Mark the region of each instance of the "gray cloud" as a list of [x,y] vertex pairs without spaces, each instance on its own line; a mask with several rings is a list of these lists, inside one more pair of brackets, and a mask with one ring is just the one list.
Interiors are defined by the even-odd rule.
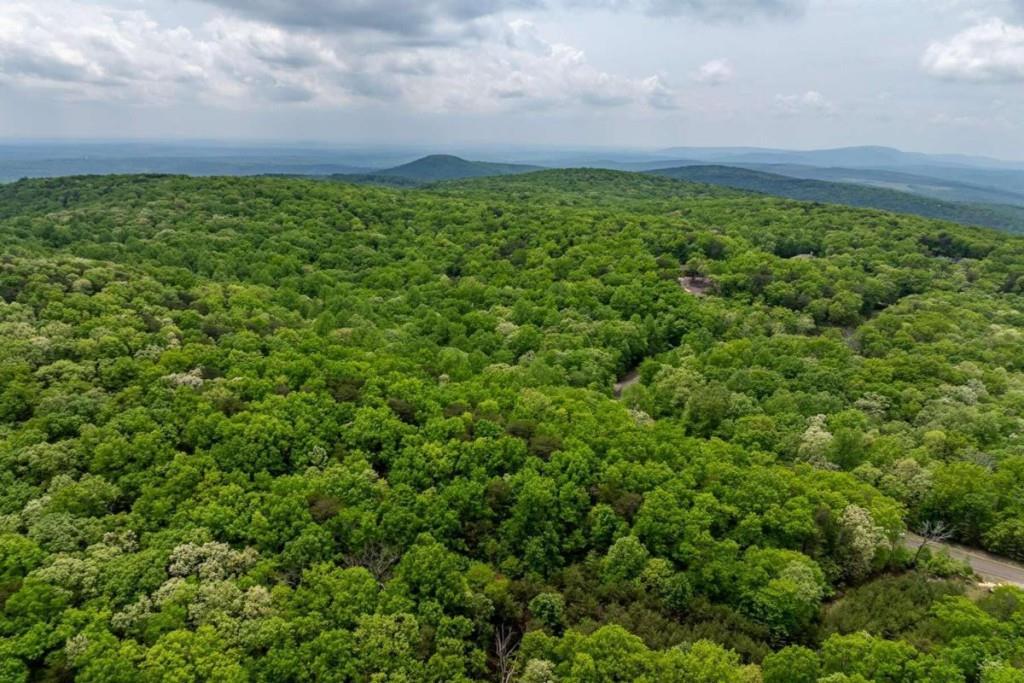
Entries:
[[706,21],[744,22],[757,19],[794,17],[803,13],[809,0],[200,0],[207,4],[234,12],[238,15],[287,27],[329,32],[373,31],[406,41],[425,43],[449,44],[467,39],[483,37],[478,21],[506,11],[541,10],[562,6],[586,10],[610,10],[641,13],[661,17],[691,16]]
[[780,18],[798,16],[806,9],[806,0],[647,0],[647,12],[660,16],[669,16],[690,15],[713,21],[740,21],[768,17]]
[[96,68],[91,64],[64,59],[59,55],[42,51],[36,51],[20,46],[4,46],[8,48],[0,52],[0,70],[6,78],[19,78],[38,79],[43,82],[56,83],[85,83],[93,85],[112,86],[117,85],[119,81],[106,75],[102,70]]
[[396,100],[402,97],[402,91],[394,76],[396,72],[382,71],[370,73],[362,72],[356,72],[344,75],[338,79],[338,84],[351,94],[361,97],[379,100]]
[[[0,0],[0,136],[102,135],[302,137],[353,140],[479,140],[541,144],[763,144],[801,147],[882,144],[1024,157],[1024,0],[525,0]],[[875,97],[880,90],[893,93],[889,101]]]
[[[220,108],[259,103],[344,107],[371,102],[391,102],[410,111],[451,112],[495,112],[542,107],[604,108],[625,107],[668,109],[675,107],[675,93],[657,76],[638,78],[597,68],[579,48],[547,40],[529,21],[492,22],[493,40],[462,44],[423,46],[397,41],[382,49],[367,49],[365,43],[375,43],[374,35],[340,36],[232,16],[218,16],[193,29],[161,26],[142,11],[126,12],[98,5],[76,5],[74,0],[39,0],[34,4],[0,5],[0,85],[62,93],[70,100],[150,104],[195,101]],[[457,3],[448,3],[453,13],[472,14]]]
[[16,3],[0,6],[0,81],[14,85],[23,85],[88,97],[117,97],[137,83],[148,82],[150,93],[156,96],[170,84],[183,83],[195,78],[200,69],[191,69],[179,59],[179,46],[190,38],[187,30],[176,33],[158,30],[134,13],[107,14],[68,5],[49,7],[42,3],[32,5]]
[[629,12],[639,12],[658,17],[676,17],[687,16],[710,22],[741,22],[769,18],[789,18],[800,16],[807,8],[808,0],[566,0],[568,5],[581,8],[604,9]]
[[317,95],[315,91],[300,84],[280,83],[275,83],[265,84],[261,90],[264,96],[269,100],[274,102],[289,103],[296,103],[309,102],[315,99]]
[[340,80],[349,73],[348,66],[332,48],[309,36],[294,36],[278,28],[235,20],[215,20],[195,31],[179,27],[164,27],[151,20],[148,14],[62,0],[0,5],[0,83],[15,87],[59,93],[71,100],[154,104],[200,100],[212,103],[267,101],[277,103],[306,103],[323,97],[343,99],[345,91],[331,92],[321,84],[328,79]]
[[202,0],[208,4],[233,11],[247,17],[285,26],[334,32],[369,30],[409,38],[450,40],[460,35],[464,25],[507,9],[527,9],[542,6],[542,0]]

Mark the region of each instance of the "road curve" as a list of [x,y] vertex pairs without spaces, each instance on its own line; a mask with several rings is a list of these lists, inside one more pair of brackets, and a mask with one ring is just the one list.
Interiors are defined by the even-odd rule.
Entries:
[[[944,549],[955,559],[967,562],[976,574],[985,582],[999,584],[1011,584],[1024,587],[1024,565],[1005,558],[1000,557],[978,550],[958,545],[945,543],[937,543],[929,541],[928,546],[933,549]],[[904,544],[908,549],[915,550],[921,546],[926,540],[916,534],[908,533],[904,538]]]

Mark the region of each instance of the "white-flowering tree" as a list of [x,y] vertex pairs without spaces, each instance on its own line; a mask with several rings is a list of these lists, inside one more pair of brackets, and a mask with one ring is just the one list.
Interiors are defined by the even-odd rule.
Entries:
[[883,528],[876,524],[869,511],[856,505],[847,505],[840,519],[841,533],[844,549],[844,567],[849,578],[856,580],[863,578],[870,572],[873,561],[878,551],[885,544],[886,538]]
[[800,458],[818,467],[829,469],[834,469],[834,465],[828,461],[827,455],[833,441],[833,434],[826,428],[826,415],[817,415],[810,418],[807,427],[802,436],[798,450],[798,454]]

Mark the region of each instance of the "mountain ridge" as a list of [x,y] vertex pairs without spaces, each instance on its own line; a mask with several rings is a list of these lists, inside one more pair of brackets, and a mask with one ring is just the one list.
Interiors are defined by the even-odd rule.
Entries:
[[946,201],[902,191],[859,184],[797,178],[727,165],[704,165],[651,171],[646,174],[758,193],[802,201],[809,201],[883,210],[951,221],[963,224],[997,228],[1014,232],[1024,232],[1024,208],[1005,204],[988,204]]
[[929,154],[917,152],[907,152],[896,148],[883,146],[853,146],[845,147],[805,150],[794,150],[748,147],[670,147],[659,151],[657,155],[722,163],[800,163],[817,166],[837,166],[857,168],[901,168],[917,166],[930,166],[956,168],[1024,169],[1024,161],[1004,160],[987,157],[957,154]]

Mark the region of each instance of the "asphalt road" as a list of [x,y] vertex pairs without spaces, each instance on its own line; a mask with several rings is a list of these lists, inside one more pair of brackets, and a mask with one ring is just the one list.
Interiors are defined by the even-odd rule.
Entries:
[[[933,549],[946,549],[952,558],[968,562],[976,574],[986,582],[1000,584],[1012,584],[1024,587],[1024,564],[1019,563],[981,551],[952,544],[928,542],[929,547]],[[915,550],[924,542],[923,538],[915,534],[909,533],[904,538],[904,545],[911,550]]]

